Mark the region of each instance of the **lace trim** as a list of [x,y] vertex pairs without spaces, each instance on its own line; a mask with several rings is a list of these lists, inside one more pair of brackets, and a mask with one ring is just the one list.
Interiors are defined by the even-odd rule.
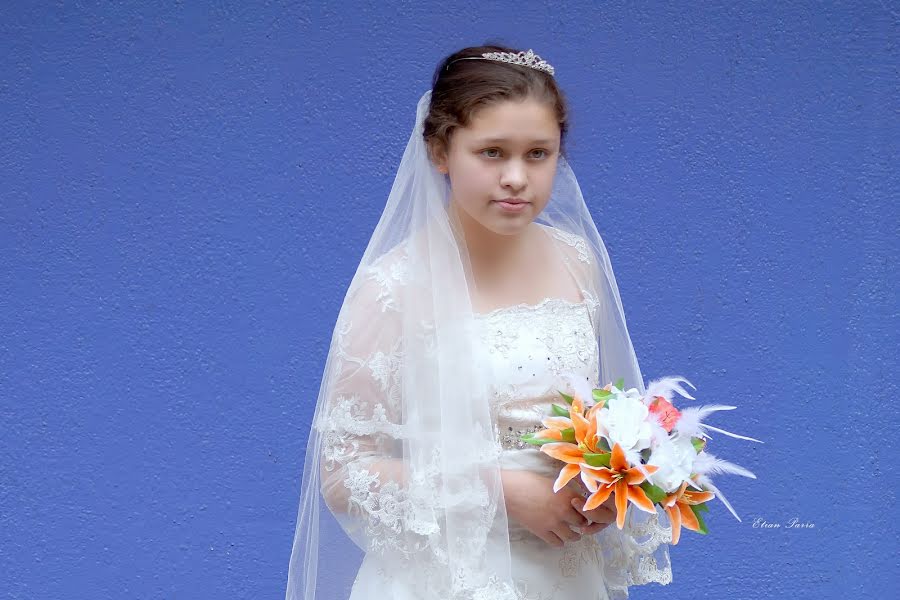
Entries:
[[501,314],[521,312],[531,312],[540,310],[551,304],[556,305],[560,305],[575,308],[584,306],[588,304],[588,300],[586,298],[580,301],[576,302],[561,298],[555,297],[548,297],[535,304],[521,303],[504,307],[497,308],[485,313],[475,313],[475,317],[481,319],[491,318]]
[[348,514],[352,516],[364,516],[365,531],[369,544],[368,550],[380,554],[391,551],[407,557],[418,547],[414,544],[410,544],[407,536],[403,535],[405,531],[428,535],[439,530],[437,523],[428,523],[416,518],[413,504],[410,499],[409,492],[393,481],[381,483],[377,472],[373,473],[355,462],[348,464],[348,474],[343,484],[351,491],[348,501]]
[[440,450],[435,449],[425,470],[413,473],[407,486],[402,486],[395,481],[381,482],[380,472],[372,472],[368,467],[370,461],[359,459],[348,464],[344,485],[350,492],[348,500],[348,515],[362,517],[369,551],[383,555],[388,552],[408,559],[413,553],[425,550],[429,545],[429,536],[439,533],[440,527],[435,518],[433,502],[438,493],[435,482],[439,472]]
[[576,577],[583,566],[595,571],[602,567],[602,563],[599,550],[599,543],[594,536],[588,535],[574,542],[565,543],[563,555],[559,561],[560,572],[563,577],[568,578]]
[[372,406],[371,418],[367,418],[359,409],[360,404],[358,395],[340,396],[331,406],[329,412],[319,421],[319,429],[324,432],[338,432],[358,436],[380,433],[389,435],[394,438],[398,439],[404,436],[404,426],[393,422],[388,418],[387,411],[380,402]]
[[658,514],[652,516],[644,523],[639,523],[632,526],[633,536],[648,537],[647,541],[640,545],[643,551],[648,552],[655,550],[659,545],[671,543],[672,535],[672,530],[671,526],[665,527],[659,524]]
[[376,352],[367,363],[374,379],[378,382],[388,401],[388,405],[394,414],[399,414],[401,407],[401,398],[402,392],[400,372],[400,367],[403,357],[403,352],[401,348],[401,342],[398,337],[387,354],[380,351]]
[[[653,515],[644,523],[633,524],[630,535],[625,537],[626,544],[616,548],[611,561],[606,564],[611,595],[616,600],[629,598],[628,587],[650,583],[666,585],[673,581],[672,569],[669,561],[667,545],[671,542],[672,527],[659,525],[659,513]],[[646,541],[638,542],[635,538],[648,537]],[[661,568],[658,563],[657,557],[665,562]]]
[[379,293],[376,299],[381,305],[381,312],[389,310],[400,311],[394,300],[396,296],[394,290],[396,285],[404,285],[408,283],[409,279],[408,258],[406,245],[400,248],[400,253],[396,260],[385,264],[391,253],[386,255],[367,268],[365,275],[379,284]]
[[659,524],[659,513],[652,515],[646,522],[633,525],[632,530],[632,537],[648,537],[646,541],[637,544],[639,560],[637,570],[633,574],[635,585],[650,583],[669,584],[672,580],[672,573],[667,554],[663,555],[666,559],[666,563],[662,569],[658,565],[654,553],[663,545],[663,551],[667,553],[666,545],[671,542],[672,534],[671,526],[665,527]]
[[673,581],[672,571],[670,565],[660,570],[655,559],[652,555],[641,557],[635,580],[636,585],[651,583],[657,583],[663,585],[667,585]]
[[[518,600],[520,597],[514,589],[507,583],[502,583],[497,576],[494,575],[489,578],[487,585],[474,589],[472,596],[472,600]],[[469,587],[463,589],[471,589],[471,585]]]
[[550,233],[558,240],[562,241],[576,250],[580,261],[589,264],[591,263],[585,239],[583,238],[554,227],[555,228],[549,228]]

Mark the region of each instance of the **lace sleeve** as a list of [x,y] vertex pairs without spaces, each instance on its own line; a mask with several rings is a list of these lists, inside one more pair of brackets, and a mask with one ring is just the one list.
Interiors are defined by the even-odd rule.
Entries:
[[336,327],[322,403],[315,423],[321,437],[320,465],[321,492],[329,508],[350,538],[363,550],[381,552],[388,548],[408,552],[407,533],[430,533],[431,524],[417,520],[406,490],[407,469],[402,459],[402,444],[404,429],[401,407],[400,363],[402,358],[399,311],[393,288],[403,281],[401,267],[395,262],[391,267],[379,265],[368,268],[357,287],[349,292]]
[[606,528],[597,536],[600,541],[604,568],[604,576],[611,600],[626,600],[629,596],[628,587],[653,583],[664,585],[671,583],[673,579],[668,550],[672,532],[671,527],[659,521],[669,521],[664,512],[653,515],[642,513],[639,517],[642,521],[634,523],[630,513],[625,528],[620,531],[614,525]]

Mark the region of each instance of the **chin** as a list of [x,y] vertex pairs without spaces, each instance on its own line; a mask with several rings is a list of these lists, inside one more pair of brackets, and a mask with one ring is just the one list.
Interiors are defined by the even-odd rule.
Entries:
[[481,223],[485,228],[499,235],[511,236],[519,234],[523,232],[528,228],[532,221],[532,219],[523,219],[514,220],[509,220],[506,222],[499,222],[493,221],[490,223]]

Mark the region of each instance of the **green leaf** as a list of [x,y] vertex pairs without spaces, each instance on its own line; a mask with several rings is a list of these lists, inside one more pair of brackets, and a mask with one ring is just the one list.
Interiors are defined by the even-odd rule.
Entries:
[[624,386],[624,380],[625,379],[621,378],[615,383],[615,387],[621,390],[623,390]]
[[562,441],[571,443],[575,443],[576,441],[574,428],[568,428],[561,431],[562,437]]
[[542,438],[534,437],[535,434],[529,433],[524,435],[520,439],[525,442],[534,445],[540,446],[547,443],[554,443],[560,441],[548,438]]
[[562,407],[554,403],[552,406],[552,412],[554,416],[570,417],[570,413],[568,409]]
[[597,447],[605,452],[611,452],[611,449],[608,442],[605,437],[600,437],[598,443],[597,442]]
[[698,505],[690,505],[690,507],[697,519],[700,527],[698,532],[705,535],[709,533],[709,531],[703,518],[701,513],[705,511],[698,507],[706,505],[704,504]]
[[601,408],[605,406],[607,399],[613,394],[606,390],[593,390],[592,395],[593,401],[601,406]]
[[610,459],[611,455],[608,453],[586,453],[583,455],[586,463],[590,466],[595,467],[610,467]]
[[704,503],[696,505],[694,505],[694,509],[697,511],[706,512],[708,512],[709,508],[708,507],[708,502],[704,502]]
[[695,450],[698,454],[705,448],[706,444],[706,440],[701,438],[691,437],[691,442]]
[[569,405],[573,404],[574,400],[572,396],[566,394],[561,391],[558,390],[558,392]]
[[655,504],[659,504],[665,499],[666,495],[665,491],[661,488],[646,481],[639,486],[646,494],[651,501]]

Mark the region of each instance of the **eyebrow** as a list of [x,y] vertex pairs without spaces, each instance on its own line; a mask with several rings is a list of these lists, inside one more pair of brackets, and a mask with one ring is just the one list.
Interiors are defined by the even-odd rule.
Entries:
[[[503,143],[511,141],[511,140],[507,138],[497,137],[489,138],[477,140],[476,144],[484,144]],[[531,140],[530,144],[545,145],[549,145],[553,143],[553,140],[547,139],[540,139],[536,140]]]

